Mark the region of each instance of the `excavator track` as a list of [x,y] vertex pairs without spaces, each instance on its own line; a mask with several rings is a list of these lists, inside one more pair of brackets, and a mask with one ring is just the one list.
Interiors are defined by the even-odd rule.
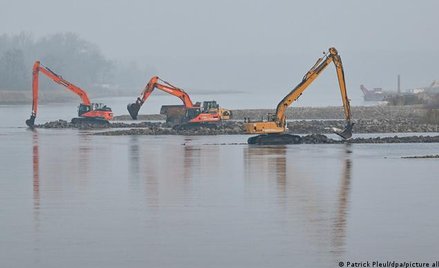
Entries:
[[302,143],[302,139],[301,137],[297,135],[285,134],[262,134],[257,136],[251,137],[247,140],[248,144],[267,145],[277,145],[294,144],[298,144]]

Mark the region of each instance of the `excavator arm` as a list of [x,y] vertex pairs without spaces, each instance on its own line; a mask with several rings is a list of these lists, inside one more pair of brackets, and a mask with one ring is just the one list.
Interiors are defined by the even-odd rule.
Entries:
[[[38,106],[39,84],[39,74],[41,73],[45,75],[49,78],[56,83],[61,85],[65,87],[74,93],[78,95],[81,99],[81,106],[85,106],[87,110],[94,110],[91,108],[92,104],[87,94],[84,90],[62,78],[62,77],[51,70],[47,67],[43,65],[38,61],[36,61],[33,66],[32,81],[33,100],[32,105],[32,111],[30,119],[26,120],[26,124],[30,127],[34,127],[35,119],[37,114]],[[103,109],[97,108],[96,110],[88,112],[89,111],[84,112],[83,115],[84,117],[110,119],[112,118],[111,108],[106,107]]]
[[336,67],[336,70],[341,94],[344,110],[345,119],[350,123],[351,117],[350,104],[347,95],[346,84],[345,79],[344,72],[341,59],[336,49],[330,47],[329,52],[324,58],[319,58],[315,65],[307,72],[300,83],[286,96],[282,100],[278,105],[276,111],[276,120],[281,127],[285,127],[285,114],[286,110],[293,102],[297,100],[308,87],[326,68],[332,61]]
[[[143,104],[148,98],[154,90],[156,88],[166,92],[179,98],[182,100],[186,108],[193,108],[194,105],[188,94],[183,90],[161,79],[157,76],[155,76],[150,79],[148,83],[145,87],[141,94],[137,99],[135,103],[127,104],[127,108],[130,114],[133,119],[137,119],[138,112]],[[163,84],[159,83],[160,80]]]
[[285,114],[286,110],[293,102],[297,100],[308,87],[326,68],[332,61],[335,65],[339,84],[344,110],[344,114],[346,122],[346,126],[344,130],[334,130],[336,133],[346,139],[352,137],[351,133],[352,129],[350,103],[347,94],[344,72],[342,62],[340,56],[335,48],[330,48],[328,53],[323,58],[319,58],[312,68],[307,72],[300,83],[288,94],[280,101],[277,107],[275,115],[270,117],[268,122],[262,122],[246,123],[246,129],[248,133],[268,133],[266,134],[282,133],[286,131],[286,118]]

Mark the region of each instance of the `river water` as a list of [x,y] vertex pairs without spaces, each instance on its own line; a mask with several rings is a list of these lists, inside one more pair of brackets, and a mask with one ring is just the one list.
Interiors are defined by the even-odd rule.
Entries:
[[[45,129],[31,131],[25,128],[24,121],[30,115],[30,106],[0,106],[0,231],[0,267],[338,267],[339,261],[434,261],[439,259],[439,167],[437,159],[402,159],[401,156],[439,154],[439,144],[388,144],[253,146],[243,144],[249,136],[92,136],[89,131]],[[43,106],[37,119],[39,123],[59,118],[68,119],[75,114],[76,104],[53,104]]]

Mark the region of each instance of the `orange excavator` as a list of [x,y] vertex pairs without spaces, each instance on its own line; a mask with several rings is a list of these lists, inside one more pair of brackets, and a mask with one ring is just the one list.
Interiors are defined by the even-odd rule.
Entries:
[[78,110],[78,114],[79,118],[73,118],[71,122],[75,124],[85,122],[89,123],[102,124],[108,124],[108,120],[111,120],[113,117],[112,109],[101,103],[91,103],[91,102],[86,92],[82,89],[67,81],[47,67],[43,65],[38,61],[35,61],[33,68],[33,79],[32,81],[33,97],[32,113],[30,119],[26,120],[26,124],[30,127],[34,127],[35,119],[37,114],[38,104],[39,76],[40,72],[48,77],[55,82],[66,87],[81,98],[82,103],[80,103]]
[[145,87],[141,94],[137,99],[135,103],[128,104],[127,108],[133,120],[137,119],[138,113],[143,104],[151,94],[155,88],[157,88],[179,98],[183,101],[185,112],[184,116],[181,118],[179,123],[184,124],[203,124],[216,123],[222,120],[227,120],[231,118],[231,111],[219,107],[216,101],[204,101],[202,105],[198,102],[194,104],[187,93],[183,90],[161,79],[157,76],[153,76]]

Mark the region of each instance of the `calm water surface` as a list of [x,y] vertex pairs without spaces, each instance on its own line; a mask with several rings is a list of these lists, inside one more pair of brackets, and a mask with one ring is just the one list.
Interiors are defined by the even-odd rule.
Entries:
[[[30,106],[0,106],[0,178],[0,267],[338,267],[338,261],[385,260],[433,261],[439,259],[439,178],[438,159],[401,159],[401,156],[439,154],[439,144],[322,145],[252,146],[230,143],[244,143],[248,136],[130,136],[114,137],[92,136],[88,131],[41,129],[33,132],[24,128],[24,120],[28,118]],[[48,113],[37,118],[40,123],[49,120],[55,115]],[[52,104],[45,111],[57,110]]]

